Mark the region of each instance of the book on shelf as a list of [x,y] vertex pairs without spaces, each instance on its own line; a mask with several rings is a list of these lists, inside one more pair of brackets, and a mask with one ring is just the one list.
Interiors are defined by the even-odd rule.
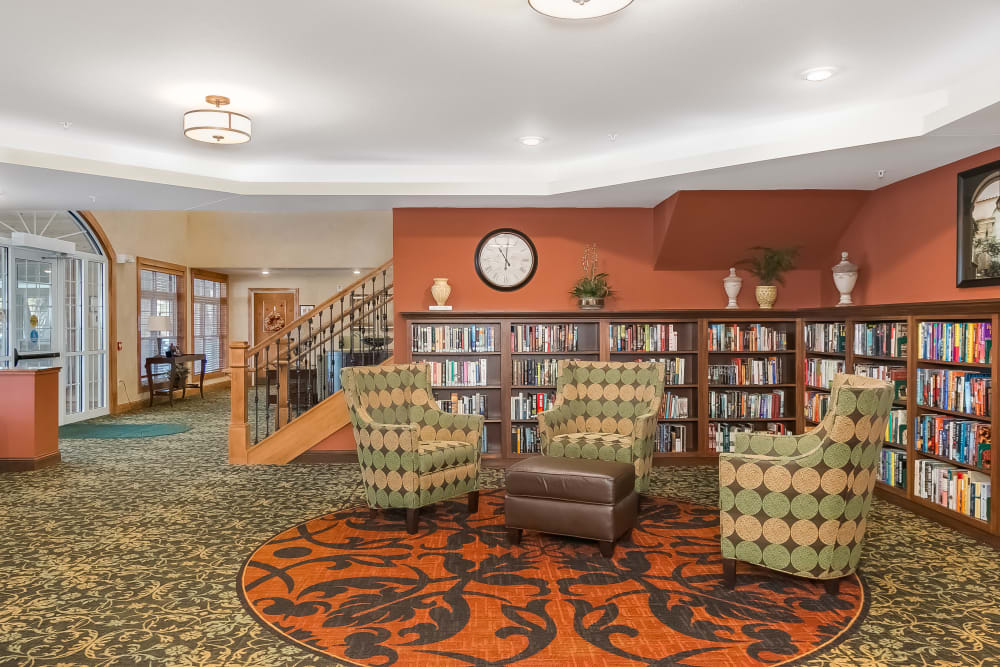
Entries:
[[939,321],[941,322],[919,322],[920,357],[926,360],[969,363],[989,363],[991,357],[992,335],[992,322],[959,322]]
[[891,382],[900,375],[893,375],[896,373],[901,373],[901,380],[906,380],[906,370],[905,366],[895,365],[886,363],[868,362],[856,362],[854,365],[854,374],[880,380],[887,382]]
[[453,353],[470,352],[496,352],[495,330],[492,326],[469,325],[424,325],[414,324],[412,328],[412,352],[420,353],[449,352]]
[[788,344],[791,337],[787,331],[770,327],[762,324],[709,324],[708,329],[708,351],[744,351],[757,352],[784,351],[789,349]]
[[915,463],[914,493],[920,497],[964,515],[988,522],[991,517],[991,484],[989,475],[976,471],[970,471],[954,467],[947,463],[931,459],[919,459]]
[[481,445],[481,453],[488,453],[489,448],[488,445],[488,436],[487,429],[484,428],[481,437],[480,441]]
[[558,359],[545,359],[519,358],[512,360],[512,384],[528,386],[555,385],[558,377]]
[[759,432],[771,435],[785,435],[788,431],[784,424],[778,423],[770,423],[763,426],[755,426],[748,423],[718,422],[709,423],[707,439],[709,450],[721,453],[732,452],[735,442],[736,433],[750,433]]
[[664,395],[661,401],[658,419],[683,419],[689,417],[689,398],[685,396],[681,396],[673,392],[668,391]]
[[609,339],[612,352],[659,352],[674,351],[678,349],[679,341],[679,330],[672,324],[653,324],[636,323],[632,324],[609,324]]
[[487,416],[487,395],[480,393],[463,395],[456,392],[452,392],[449,398],[435,400],[442,411],[454,414],[469,414]]
[[786,392],[782,390],[776,390],[766,393],[735,390],[724,391],[713,390],[709,391],[709,418],[738,419],[772,419],[785,417],[785,398]]
[[894,401],[907,401],[908,396],[907,387],[908,379],[905,367],[891,371],[890,378],[893,386],[894,396]]
[[806,358],[804,362],[805,366],[805,383],[811,386],[829,389],[832,387],[834,375],[846,372],[846,361],[838,359],[814,358]]
[[428,366],[432,385],[440,387],[470,387],[488,385],[487,376],[488,359],[483,359],[462,361],[456,360],[431,361],[425,362]]
[[919,405],[986,417],[991,415],[992,391],[992,377],[987,373],[957,370],[917,368],[916,392]]
[[803,326],[805,347],[808,352],[831,353],[844,353],[846,349],[846,323],[810,323]]
[[906,322],[880,322],[878,323],[856,323],[854,335],[854,353],[863,356],[898,357],[906,357],[908,326]]
[[664,358],[644,357],[646,358],[636,358],[632,361],[643,363],[648,362],[662,363],[665,367],[665,384],[669,385],[686,384],[687,375],[686,370],[688,366],[684,357]]
[[804,416],[806,420],[817,423],[822,421],[828,409],[830,401],[830,394],[826,392],[814,391],[805,391]]
[[687,443],[688,425],[662,423],[658,425],[655,441],[655,451],[660,453],[673,452],[682,452],[687,451]]
[[510,418],[513,420],[522,420],[537,419],[538,414],[552,408],[555,400],[553,392],[549,392],[525,393],[523,392],[516,395],[512,395],[510,400],[511,406]]
[[907,416],[907,411],[904,409],[892,409],[888,416],[884,438],[885,442],[905,447],[908,443],[907,428],[908,423]]
[[881,453],[880,460],[878,461],[877,478],[887,485],[901,489],[906,489],[906,475],[907,459],[906,452],[901,450],[889,448],[882,448]]
[[520,324],[511,326],[511,350],[516,353],[574,352],[579,351],[579,324],[553,324],[541,325]]
[[923,414],[916,418],[916,447],[919,451],[947,458],[967,465],[989,469],[991,462],[992,425],[977,421],[937,415]]
[[714,384],[743,385],[760,385],[781,384],[784,377],[781,358],[775,357],[767,357],[765,358],[735,358],[724,364],[710,364],[708,368],[709,383]]
[[512,429],[511,445],[513,453],[540,453],[540,440],[538,434],[537,427],[529,425],[514,425]]

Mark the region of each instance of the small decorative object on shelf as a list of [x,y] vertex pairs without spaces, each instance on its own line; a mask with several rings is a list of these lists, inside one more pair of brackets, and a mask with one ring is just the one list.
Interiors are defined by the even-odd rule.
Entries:
[[730,267],[728,276],[723,279],[724,289],[728,299],[727,309],[734,309],[738,308],[737,298],[741,290],[742,284],[742,279],[736,273],[735,267]]
[[794,263],[799,251],[798,247],[782,248],[775,248],[756,246],[750,249],[756,252],[755,256],[739,261],[736,265],[744,265],[751,274],[757,277],[760,283],[755,290],[755,294],[761,309],[772,309],[777,297],[777,284],[784,285],[784,274],[794,268]]
[[580,310],[603,310],[605,298],[610,295],[612,291],[608,283],[608,273],[597,272],[598,262],[598,251],[596,243],[585,247],[581,263],[584,271],[584,276],[576,282],[570,294],[578,299]]
[[436,302],[436,306],[430,306],[430,310],[452,310],[452,306],[445,304],[450,295],[452,290],[447,278],[433,278],[433,284],[430,289],[432,296]]
[[848,254],[845,250],[841,256],[841,262],[832,267],[833,279],[837,288],[840,293],[840,300],[837,306],[842,306],[853,305],[851,293],[856,283],[858,275],[858,267],[854,264],[848,261]]

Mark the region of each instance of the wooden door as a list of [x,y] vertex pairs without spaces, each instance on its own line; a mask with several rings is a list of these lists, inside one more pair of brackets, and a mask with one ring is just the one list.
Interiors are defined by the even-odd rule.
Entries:
[[270,289],[266,291],[252,291],[250,295],[253,337],[254,345],[297,318],[297,291]]

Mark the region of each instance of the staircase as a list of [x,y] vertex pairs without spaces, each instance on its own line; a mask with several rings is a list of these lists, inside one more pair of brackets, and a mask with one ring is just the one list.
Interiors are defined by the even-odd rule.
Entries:
[[340,369],[345,366],[377,365],[392,359],[393,331],[393,296],[392,259],[250,348],[245,341],[230,344],[231,412],[228,436],[229,463],[238,464],[284,464],[294,459],[349,423],[349,416],[340,386]]

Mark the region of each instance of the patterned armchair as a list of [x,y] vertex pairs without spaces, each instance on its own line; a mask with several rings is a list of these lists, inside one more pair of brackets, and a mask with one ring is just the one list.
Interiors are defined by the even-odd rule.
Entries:
[[559,360],[556,399],[553,408],[538,415],[541,454],[556,457],[595,459],[635,464],[635,492],[643,493],[648,490],[657,417],[664,390],[665,364],[652,362],[608,362]]
[[893,396],[892,386],[878,380],[852,375],[837,375],[834,380],[829,408],[821,424],[801,435],[776,436],[760,434],[736,434],[733,453],[721,454],[719,465],[721,546],[725,584],[731,588],[735,585],[736,560],[803,577],[824,580],[827,592],[837,594],[840,578],[853,573],[858,565],[876,478],[876,471]]
[[407,508],[407,532],[416,533],[419,507],[468,493],[469,513],[478,512],[480,448],[484,419],[481,415],[455,415],[441,411],[434,400],[427,368],[423,363],[366,367],[349,367],[341,369],[341,379],[354,433],[367,501],[372,509]]

